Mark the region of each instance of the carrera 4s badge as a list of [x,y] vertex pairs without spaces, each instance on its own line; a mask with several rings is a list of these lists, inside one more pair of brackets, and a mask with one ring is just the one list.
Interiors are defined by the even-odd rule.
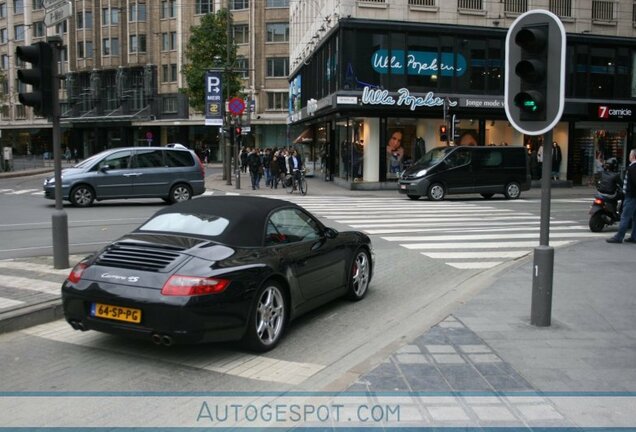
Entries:
[[113,279],[123,281],[133,282],[138,282],[139,278],[138,276],[124,276],[107,273],[101,274],[101,278],[106,279]]

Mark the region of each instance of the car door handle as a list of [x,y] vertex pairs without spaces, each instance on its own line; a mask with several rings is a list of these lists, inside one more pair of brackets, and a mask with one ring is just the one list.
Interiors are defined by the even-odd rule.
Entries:
[[141,173],[127,173],[122,176],[129,177],[134,177],[132,176],[136,177],[141,175]]

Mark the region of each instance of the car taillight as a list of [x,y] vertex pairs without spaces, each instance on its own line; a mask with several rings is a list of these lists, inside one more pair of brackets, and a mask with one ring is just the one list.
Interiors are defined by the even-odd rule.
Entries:
[[81,277],[84,271],[88,266],[86,263],[83,262],[77,263],[71,271],[67,279],[71,282],[74,283],[78,283],[81,279]]
[[191,276],[173,275],[167,281],[162,288],[161,294],[167,296],[194,296],[210,294],[215,294],[223,292],[229,284],[229,280],[214,278],[195,277]]
[[597,205],[603,205],[604,201],[601,199],[597,198],[594,200],[594,204]]
[[203,178],[205,178],[205,168],[201,160],[198,156],[199,155],[195,155],[195,156],[197,159]]

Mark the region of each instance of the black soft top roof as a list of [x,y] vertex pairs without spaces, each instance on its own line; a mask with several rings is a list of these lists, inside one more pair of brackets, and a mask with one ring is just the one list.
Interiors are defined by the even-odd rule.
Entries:
[[217,242],[232,246],[249,247],[257,247],[262,246],[267,218],[272,211],[282,208],[301,208],[295,204],[287,201],[262,197],[246,196],[210,196],[190,200],[172,205],[157,212],[155,216],[163,214],[176,213],[191,214],[222,217],[228,220],[229,224],[222,234],[213,239]]

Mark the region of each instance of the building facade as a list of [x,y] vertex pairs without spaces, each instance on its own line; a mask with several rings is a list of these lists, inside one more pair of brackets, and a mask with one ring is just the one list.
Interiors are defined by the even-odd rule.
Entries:
[[134,145],[164,144],[178,142],[200,150],[209,147],[213,158],[221,159],[219,127],[205,126],[203,115],[190,108],[186,95],[180,91],[186,84],[182,72],[191,26],[197,25],[203,15],[228,7],[232,13],[232,39],[236,42],[239,58],[235,65],[211,64],[209,68],[228,67],[241,70],[248,109],[242,120],[246,131],[245,142],[262,146],[279,145],[286,137],[289,60],[289,1],[283,0],[72,0],[72,17],[47,29],[43,0],[0,0],[0,54],[3,82],[0,116],[0,146],[12,146],[16,154],[41,154],[51,151],[51,125],[45,119],[34,116],[31,109],[20,104],[17,95],[22,89],[17,79],[16,46],[45,41],[47,36],[60,35],[64,45],[60,67],[63,77],[60,96],[62,112],[62,146],[77,150],[85,157],[107,148]]
[[[317,173],[351,188],[394,188],[397,175],[424,152],[436,146],[457,144],[525,146],[530,156],[535,178],[539,177],[542,137],[525,136],[511,127],[504,112],[505,33],[516,17],[528,10],[539,8],[550,10],[562,19],[567,32],[566,77],[566,101],[563,117],[554,130],[554,139],[559,145],[563,159],[554,176],[580,184],[588,183],[594,174],[595,159],[617,158],[624,167],[627,153],[634,145],[634,122],[636,111],[636,53],[634,49],[634,1],[505,1],[501,2],[413,0],[339,0],[294,3],[290,11],[291,22],[290,135],[296,144],[303,146],[307,160]],[[389,151],[389,142],[400,139],[404,155],[397,157]],[[457,134],[450,137],[453,126]]]

